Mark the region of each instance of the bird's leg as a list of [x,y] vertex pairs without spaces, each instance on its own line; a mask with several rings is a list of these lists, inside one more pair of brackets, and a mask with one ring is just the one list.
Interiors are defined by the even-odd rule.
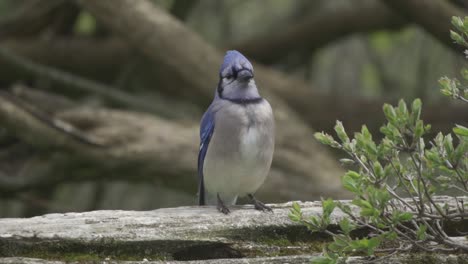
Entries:
[[226,207],[224,203],[221,199],[219,195],[219,193],[217,193],[217,209],[224,214],[229,214],[230,212],[230,210]]
[[248,194],[248,196],[251,200],[256,210],[267,211],[272,212],[272,208],[268,206],[267,206],[263,203],[255,198],[252,194]]

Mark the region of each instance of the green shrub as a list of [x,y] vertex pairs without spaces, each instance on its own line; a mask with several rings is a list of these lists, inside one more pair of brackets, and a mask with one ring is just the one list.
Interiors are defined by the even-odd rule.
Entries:
[[[458,199],[456,194],[466,195],[468,191],[468,128],[458,125],[453,128],[453,134],[439,134],[431,140],[425,140],[430,127],[421,120],[422,101],[416,98],[409,107],[403,100],[396,106],[385,104],[383,108],[387,123],[380,128],[383,138],[379,143],[375,141],[365,125],[351,138],[340,121],[335,124],[336,138],[322,132],[315,134],[316,139],[322,143],[345,152],[349,158],[339,160],[344,164],[353,166],[354,170],[349,170],[342,178],[343,187],[355,195],[352,203],[354,207],[329,199],[322,201],[323,212],[321,216],[304,217],[299,204],[294,204],[289,216],[291,220],[306,225],[311,231],[325,232],[333,237],[333,241],[324,250],[324,256],[313,260],[314,263],[336,263],[338,259],[353,255],[376,256],[377,252],[385,255],[413,250],[437,252],[468,251],[467,246],[451,239],[444,231],[443,223],[461,221],[468,216],[463,201]],[[467,103],[468,89],[464,88],[458,80],[445,77],[440,80],[442,93]],[[468,18],[462,19],[454,17],[452,21],[457,31],[452,31],[451,36],[458,43],[468,48]],[[330,215],[337,208],[349,217],[339,221],[340,232],[333,233],[327,229],[331,222]],[[435,201],[434,196],[448,191],[454,199],[452,203]],[[358,238],[353,235],[353,230],[364,229],[369,231],[368,237]],[[468,80],[468,69],[463,69],[462,76]]]

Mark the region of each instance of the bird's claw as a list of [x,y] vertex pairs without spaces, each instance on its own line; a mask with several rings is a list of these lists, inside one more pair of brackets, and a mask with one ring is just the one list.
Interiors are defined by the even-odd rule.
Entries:
[[230,213],[230,212],[229,208],[226,207],[224,203],[221,199],[219,195],[219,192],[217,195],[217,207],[218,211],[219,211],[224,214],[226,214],[226,215]]
[[257,200],[255,200],[254,203],[254,207],[256,210],[272,212],[273,211],[272,208]]
[[258,200],[251,194],[249,196],[250,200],[251,199],[255,209],[257,210],[264,211],[273,212],[272,208],[266,205],[262,202]]
[[219,211],[224,214],[226,214],[226,215],[230,213],[229,207],[228,209],[223,203],[222,205],[218,204],[217,207],[218,211]]

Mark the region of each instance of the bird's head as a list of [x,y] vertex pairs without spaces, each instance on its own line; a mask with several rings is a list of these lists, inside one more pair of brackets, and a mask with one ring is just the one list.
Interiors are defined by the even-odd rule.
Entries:
[[254,81],[254,73],[252,64],[248,60],[248,59],[239,52],[234,50],[227,52],[225,56],[219,72],[218,96],[225,99],[232,100],[247,100],[259,98],[260,96]]

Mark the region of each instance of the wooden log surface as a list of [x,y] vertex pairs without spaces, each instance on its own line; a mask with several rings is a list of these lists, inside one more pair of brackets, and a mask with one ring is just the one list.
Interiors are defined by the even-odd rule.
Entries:
[[[303,263],[320,254],[323,247],[331,239],[323,234],[311,233],[303,226],[296,224],[289,220],[288,215],[292,203],[272,204],[273,213],[256,211],[249,205],[233,207],[231,215],[224,215],[218,212],[214,206],[166,208],[150,211],[130,211],[114,210],[53,214],[29,218],[10,218],[0,219],[0,263],[57,263],[79,261],[97,261],[101,262],[126,261],[130,263],[172,261],[176,263],[198,263],[211,259],[211,263]],[[415,254],[396,256],[405,259],[429,259],[442,263],[468,263],[456,261],[468,259],[467,255],[445,255],[419,253]],[[319,215],[322,210],[320,202],[300,202],[304,215]],[[336,223],[345,216],[338,209],[332,215],[332,223]],[[351,258],[349,263],[361,263],[362,258]],[[451,201],[446,197],[438,197],[437,202]],[[467,243],[466,237],[456,237],[459,242]]]

